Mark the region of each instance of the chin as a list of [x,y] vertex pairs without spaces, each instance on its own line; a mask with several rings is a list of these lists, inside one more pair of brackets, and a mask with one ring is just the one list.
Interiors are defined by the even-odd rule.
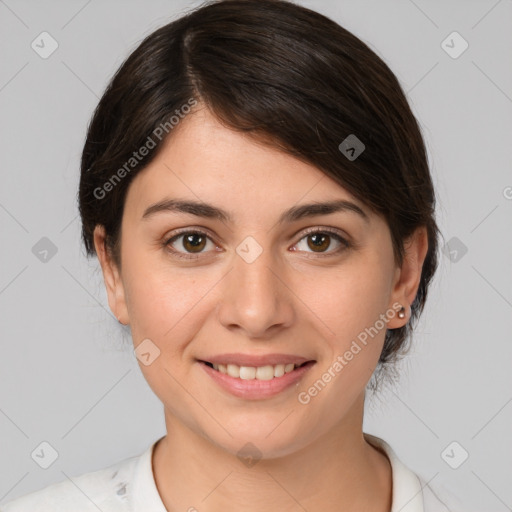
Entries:
[[[297,419],[285,419],[288,413],[280,413],[275,416],[269,415],[264,419],[253,420],[247,417],[229,421],[218,417],[219,423],[224,426],[231,436],[221,427],[212,432],[210,423],[207,429],[203,431],[203,436],[223,450],[237,457],[245,464],[245,458],[252,460],[276,459],[287,456],[299,450],[307,444],[306,436],[300,432],[296,423]],[[250,461],[246,465],[250,467]],[[292,412],[291,416],[296,416]]]

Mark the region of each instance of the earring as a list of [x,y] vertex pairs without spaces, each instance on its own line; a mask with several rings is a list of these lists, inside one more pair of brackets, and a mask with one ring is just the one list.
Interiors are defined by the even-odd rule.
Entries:
[[406,317],[406,311],[404,307],[402,307],[400,311],[399,309],[398,316],[401,320],[402,319]]

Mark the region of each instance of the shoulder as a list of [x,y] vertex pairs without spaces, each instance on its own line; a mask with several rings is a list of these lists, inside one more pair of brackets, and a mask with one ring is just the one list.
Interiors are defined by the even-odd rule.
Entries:
[[64,480],[13,500],[1,506],[0,512],[62,512],[66,511],[83,512],[123,512],[130,510],[130,501],[128,488],[133,480],[136,464],[140,456],[135,456],[121,461],[108,467]]

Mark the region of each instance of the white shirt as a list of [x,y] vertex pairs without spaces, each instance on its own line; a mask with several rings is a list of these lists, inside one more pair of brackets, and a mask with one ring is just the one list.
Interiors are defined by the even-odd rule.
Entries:
[[[158,439],[141,454],[121,461],[106,468],[83,474],[73,478],[73,482],[67,480],[54,484],[11,501],[1,507],[0,512],[99,512],[167,512],[157,490],[152,467],[152,453]],[[401,462],[388,444],[380,438],[364,433],[368,442],[384,451],[390,461],[392,472],[392,507],[390,512],[449,512],[448,508],[438,499],[428,485]]]

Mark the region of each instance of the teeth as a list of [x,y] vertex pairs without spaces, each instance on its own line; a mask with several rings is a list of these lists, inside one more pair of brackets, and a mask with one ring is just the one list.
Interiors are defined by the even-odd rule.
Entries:
[[236,365],[232,364],[228,364],[227,367],[227,374],[232,377],[239,378],[240,376],[240,367],[239,367]]
[[251,380],[255,379],[260,380],[269,380],[275,377],[279,377],[294,370],[296,366],[292,363],[288,364],[269,365],[258,367],[239,366],[234,364],[213,364],[213,368],[224,374],[228,375],[235,378],[239,378],[245,380]]

